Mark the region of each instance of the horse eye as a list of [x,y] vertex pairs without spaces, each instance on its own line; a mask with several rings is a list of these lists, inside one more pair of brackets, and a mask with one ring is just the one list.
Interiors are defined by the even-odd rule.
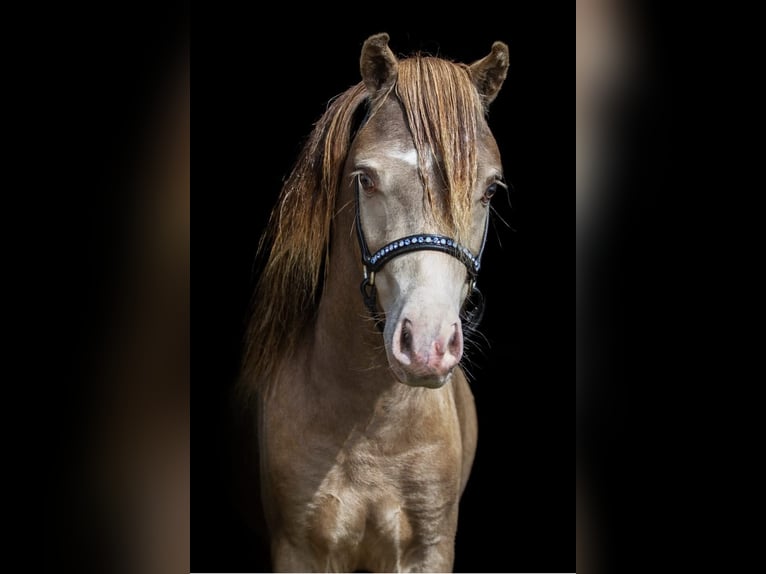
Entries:
[[374,188],[374,182],[371,177],[366,174],[362,173],[363,174],[359,174],[359,182],[363,190],[367,192],[371,192]]
[[484,205],[488,205],[491,199],[497,191],[498,185],[497,183],[493,183],[486,189],[483,195],[481,200]]

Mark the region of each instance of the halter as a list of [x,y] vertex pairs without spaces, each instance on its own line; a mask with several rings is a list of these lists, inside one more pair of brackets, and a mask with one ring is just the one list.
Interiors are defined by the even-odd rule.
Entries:
[[484,298],[476,285],[481,260],[487,237],[489,217],[486,217],[481,246],[478,255],[474,255],[470,249],[449,237],[438,234],[416,234],[400,238],[388,243],[371,255],[361,226],[360,201],[360,177],[356,176],[355,181],[356,204],[355,215],[355,224],[362,257],[363,277],[360,287],[364,302],[375,321],[379,330],[383,331],[386,321],[380,317],[377,308],[377,289],[375,283],[376,273],[395,257],[416,251],[439,251],[456,258],[464,264],[468,273],[469,292],[461,310],[462,319],[467,326],[474,327],[481,321],[484,308]]

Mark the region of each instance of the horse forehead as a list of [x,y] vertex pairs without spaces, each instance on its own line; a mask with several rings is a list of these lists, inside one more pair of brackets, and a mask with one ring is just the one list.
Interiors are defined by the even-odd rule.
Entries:
[[359,136],[361,147],[371,152],[399,153],[405,154],[414,149],[414,141],[405,120],[402,110],[397,106],[391,106],[388,102],[373,116],[360,132]]
[[409,131],[400,112],[386,110],[387,113],[378,113],[371,120],[359,133],[356,149],[356,159],[358,165],[368,165],[374,168],[383,169],[388,168],[409,170],[418,166],[418,156],[412,136]]
[[[358,133],[355,145],[358,158],[368,159],[370,164],[377,168],[378,160],[382,159],[387,165],[418,166],[418,156],[412,135],[406,121],[403,109],[395,100],[388,98]],[[482,119],[478,125],[478,137],[476,142],[480,164],[499,164],[500,156],[497,144],[486,122]],[[434,158],[428,153],[429,157],[424,158],[427,167],[431,168]]]

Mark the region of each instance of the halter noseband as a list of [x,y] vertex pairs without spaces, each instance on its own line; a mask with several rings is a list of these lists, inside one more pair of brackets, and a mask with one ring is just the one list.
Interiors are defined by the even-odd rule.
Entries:
[[358,175],[355,179],[356,208],[355,213],[355,223],[362,259],[364,274],[360,287],[364,302],[376,322],[376,326],[382,331],[386,321],[380,317],[377,308],[377,289],[375,283],[375,274],[394,258],[410,252],[427,250],[443,252],[456,258],[464,264],[468,272],[469,291],[461,311],[462,319],[467,326],[475,326],[480,322],[484,307],[484,299],[476,285],[481,260],[487,237],[489,217],[486,217],[481,246],[478,254],[474,255],[470,249],[449,237],[438,234],[416,234],[400,238],[388,243],[371,255],[361,226],[360,201],[360,178]]

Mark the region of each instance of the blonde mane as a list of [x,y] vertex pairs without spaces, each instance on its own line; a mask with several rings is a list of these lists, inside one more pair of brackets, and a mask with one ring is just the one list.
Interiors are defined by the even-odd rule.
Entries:
[[[419,170],[425,188],[427,201],[431,211],[446,228],[450,230],[461,240],[468,226],[471,209],[471,192],[476,182],[478,171],[478,155],[479,121],[483,117],[484,109],[478,93],[471,79],[467,66],[432,57],[417,56],[400,62],[395,92],[402,105],[418,156]],[[439,182],[429,182],[427,164],[429,157],[433,157]],[[436,199],[443,198],[443,203]]]
[[[357,111],[369,100],[368,91],[361,81],[333,100],[314,128],[292,172],[286,181],[259,246],[259,254],[269,255],[254,295],[253,314],[248,328],[241,384],[248,391],[268,383],[281,362],[292,354],[301,333],[314,319],[321,292],[323,266],[329,249],[332,221],[343,168],[350,148]],[[417,55],[399,62],[397,81],[392,90],[401,103],[416,148],[427,199],[433,213],[460,237],[467,225],[471,208],[471,191],[475,185],[478,171],[477,144],[484,107],[466,66],[437,58]],[[426,166],[429,157],[433,157],[439,182],[429,182]],[[444,189],[443,200],[437,200],[437,192]]]

